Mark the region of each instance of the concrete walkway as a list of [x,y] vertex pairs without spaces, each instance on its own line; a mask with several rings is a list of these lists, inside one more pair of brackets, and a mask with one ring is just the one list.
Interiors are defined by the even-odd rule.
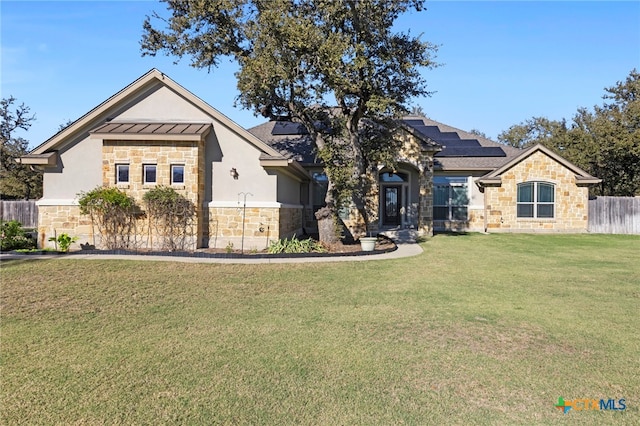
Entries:
[[312,257],[282,258],[252,258],[248,256],[244,258],[215,258],[193,257],[167,256],[139,255],[118,255],[96,254],[50,255],[24,255],[9,253],[0,253],[0,261],[20,259],[24,260],[47,259],[98,259],[103,260],[107,259],[151,261],[161,261],[191,263],[212,263],[235,264],[257,264],[336,262],[369,261],[409,257],[421,254],[423,251],[419,244],[412,238],[405,235],[390,236],[397,244],[397,250],[385,253],[368,255]]

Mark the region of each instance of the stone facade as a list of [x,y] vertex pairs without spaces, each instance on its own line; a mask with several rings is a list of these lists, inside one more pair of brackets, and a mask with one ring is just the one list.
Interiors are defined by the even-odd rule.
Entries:
[[417,219],[416,227],[420,235],[425,236],[433,236],[433,186],[434,164],[433,160],[434,152],[423,149],[420,142],[414,136],[406,134],[404,137],[403,146],[400,152],[399,158],[402,162],[413,165],[419,172],[419,193]]
[[[103,185],[110,187],[115,186],[134,198],[137,204],[144,210],[143,196],[149,190],[157,186],[170,186],[195,204],[197,213],[194,229],[188,232],[194,236],[189,246],[193,248],[202,247],[223,248],[229,245],[239,248],[243,243],[243,213],[244,217],[244,248],[264,249],[270,241],[303,234],[303,207],[250,207],[245,209],[234,207],[203,207],[205,188],[204,180],[205,166],[204,141],[129,141],[104,140],[102,150],[102,167]],[[77,205],[41,205],[39,217],[39,239],[42,246],[53,246],[46,240],[51,236],[64,232],[79,237],[79,243],[89,243],[100,247],[100,237],[88,216],[81,215]],[[136,224],[135,247],[155,248],[159,240],[144,215]],[[184,184],[171,184],[171,165],[184,165]],[[119,163],[129,165],[129,183],[116,183],[116,167]],[[144,184],[143,168],[145,164],[156,165],[156,184]]]
[[[538,151],[516,164],[501,175],[501,184],[491,185],[485,188],[486,210],[487,214],[486,229],[490,232],[583,232],[587,231],[588,207],[588,187],[576,185],[576,174],[542,152]],[[517,184],[534,181],[555,184],[555,213],[553,218],[517,218]]]
[[[401,137],[403,145],[398,158],[398,169],[417,172],[417,183],[415,179],[410,185],[414,187],[418,185],[418,194],[417,199],[409,197],[408,203],[407,222],[403,225],[417,229],[420,235],[427,236],[433,235],[433,228],[432,224],[433,210],[432,188],[433,184],[433,152],[421,149],[419,141],[411,135],[406,134]],[[368,183],[371,189],[366,201],[369,214],[369,224],[367,230],[357,209],[351,207],[348,217],[341,218],[352,237],[356,239],[364,235],[368,232],[374,234],[378,232],[382,223],[380,215],[383,201],[380,194],[381,186],[378,180],[380,173],[374,172],[366,177],[372,181]],[[415,208],[418,212],[412,212]]]
[[[244,232],[244,248],[261,250],[267,247],[271,241],[296,235],[301,236],[303,232],[302,222],[303,218],[303,207],[284,207],[213,207],[208,208],[209,215],[208,228],[208,247],[213,248],[223,248],[231,246],[236,249],[241,247]],[[244,230],[243,227],[243,213],[244,215]]]
[[48,242],[48,238],[65,233],[71,236],[76,236],[79,238],[78,243],[86,243],[93,244],[94,239],[92,223],[88,216],[81,215],[79,206],[75,205],[38,205],[38,243],[40,248],[54,247],[54,242]]
[[[195,204],[200,205],[204,196],[204,167],[203,142],[147,141],[119,141],[105,140],[102,147],[103,159],[103,185],[116,187],[116,164],[129,164],[129,183],[117,185],[138,202],[142,202],[142,198],[145,192],[156,186],[170,186]],[[155,184],[143,184],[143,165],[157,165],[157,180]],[[184,165],[184,184],[171,185],[171,165]]]

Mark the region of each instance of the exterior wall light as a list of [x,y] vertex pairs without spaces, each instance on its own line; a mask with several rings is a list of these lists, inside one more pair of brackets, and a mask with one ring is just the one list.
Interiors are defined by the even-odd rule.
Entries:
[[230,172],[230,176],[234,178],[233,179],[237,180],[239,176],[238,172],[237,172],[236,168],[231,168]]

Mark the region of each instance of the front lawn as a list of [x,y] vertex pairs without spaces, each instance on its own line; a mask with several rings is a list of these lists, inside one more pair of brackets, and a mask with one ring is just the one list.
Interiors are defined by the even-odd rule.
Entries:
[[[14,260],[2,262],[0,423],[5,424],[462,424],[637,424],[640,412],[640,237],[595,235],[439,235],[422,244],[423,255],[399,260],[334,263],[241,265],[73,259],[69,257],[46,260]],[[626,399],[626,411],[570,411],[566,415],[554,407],[559,399]]]

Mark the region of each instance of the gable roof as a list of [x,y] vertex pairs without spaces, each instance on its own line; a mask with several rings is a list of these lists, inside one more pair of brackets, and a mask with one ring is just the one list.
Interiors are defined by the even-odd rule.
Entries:
[[262,154],[269,157],[282,158],[281,154],[233,121],[160,71],[154,68],[97,106],[65,128],[60,131],[31,151],[28,155],[23,157],[26,161],[35,158],[39,155],[59,149],[69,138],[80,132],[89,132],[88,126],[100,127],[103,118],[108,111],[120,105],[124,105],[129,100],[154,85],[163,85],[169,88],[198,108],[231,130],[239,136],[260,150]]
[[576,177],[577,184],[595,184],[601,182],[601,179],[595,177],[580,168],[541,144],[537,144],[521,152],[521,154],[512,159],[508,162],[477,180],[477,183],[482,185],[500,183],[502,174],[525,159],[537,152],[542,152],[574,173]]

